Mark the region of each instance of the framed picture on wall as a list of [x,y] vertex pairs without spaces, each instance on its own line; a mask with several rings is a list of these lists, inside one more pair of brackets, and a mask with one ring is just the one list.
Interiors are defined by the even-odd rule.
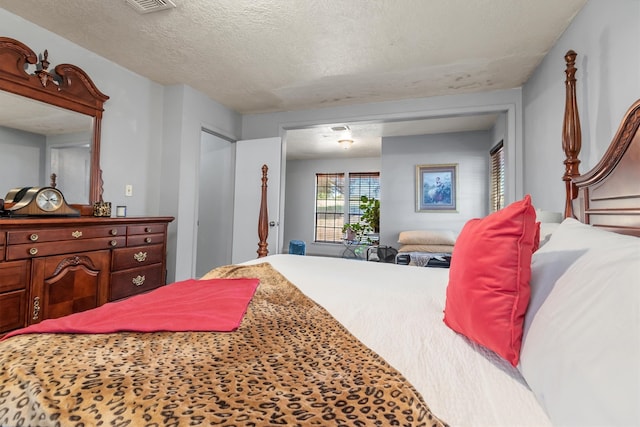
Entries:
[[421,212],[457,212],[457,164],[439,164],[437,165],[420,165],[416,166],[416,211]]

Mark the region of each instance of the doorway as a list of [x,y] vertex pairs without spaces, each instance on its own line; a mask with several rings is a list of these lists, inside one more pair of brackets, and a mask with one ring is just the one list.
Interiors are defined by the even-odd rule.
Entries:
[[232,141],[223,136],[202,128],[200,147],[199,181],[198,190],[198,203],[196,263],[196,277],[201,277],[213,268],[231,263],[233,212],[233,171],[234,158]]

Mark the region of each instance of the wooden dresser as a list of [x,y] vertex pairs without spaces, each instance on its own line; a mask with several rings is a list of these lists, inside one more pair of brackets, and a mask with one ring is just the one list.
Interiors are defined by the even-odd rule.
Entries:
[[75,218],[48,218],[28,219],[0,218],[0,336],[11,330],[37,323],[45,319],[54,318],[97,307],[103,304],[147,291],[165,284],[166,276],[166,252],[167,226],[173,217],[143,217],[111,218],[79,217]]

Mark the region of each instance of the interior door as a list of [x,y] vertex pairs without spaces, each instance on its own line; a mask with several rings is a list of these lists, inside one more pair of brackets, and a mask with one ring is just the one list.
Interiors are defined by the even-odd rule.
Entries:
[[201,136],[201,142],[199,184],[197,234],[196,271],[196,277],[201,277],[214,267],[229,264],[231,260],[233,212],[233,166],[232,143],[203,129]]
[[269,254],[279,253],[279,235],[281,168],[282,162],[282,142],[280,137],[251,140],[244,140],[236,142],[236,161],[235,182],[232,262],[237,263],[257,258],[258,240],[258,220],[261,196],[262,176],[262,166],[267,164],[268,170],[267,192],[268,202],[269,226],[268,247]]

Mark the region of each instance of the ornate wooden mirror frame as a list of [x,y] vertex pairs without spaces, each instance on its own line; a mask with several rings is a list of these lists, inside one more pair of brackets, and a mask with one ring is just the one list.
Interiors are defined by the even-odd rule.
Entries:
[[[9,92],[61,108],[87,115],[93,117],[93,136],[91,154],[89,194],[89,205],[76,205],[83,215],[92,215],[92,203],[102,200],[103,185],[100,166],[100,148],[101,122],[104,102],[110,98],[98,90],[87,74],[79,67],[69,64],[61,64],[56,66],[53,73],[49,72],[48,53],[45,49],[41,61],[29,47],[14,39],[0,36],[0,90]],[[35,68],[34,72],[30,74],[28,68]]]

